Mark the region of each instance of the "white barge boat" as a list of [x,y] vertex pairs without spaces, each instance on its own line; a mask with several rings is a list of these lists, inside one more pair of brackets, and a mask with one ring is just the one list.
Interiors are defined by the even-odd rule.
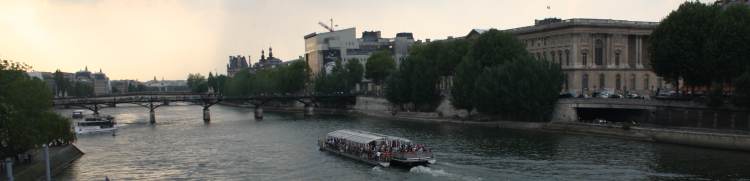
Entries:
[[110,116],[103,116],[93,115],[95,116],[85,117],[83,120],[76,122],[75,129],[76,134],[89,134],[105,132],[111,132],[116,130],[117,128],[116,124],[114,120],[114,117]]
[[403,138],[374,133],[358,130],[337,130],[327,134],[326,137],[319,140],[319,144],[320,150],[329,152],[360,161],[373,165],[388,167],[392,165],[397,166],[411,166],[431,164],[435,163],[435,160],[430,149],[421,144],[416,144],[407,139]]

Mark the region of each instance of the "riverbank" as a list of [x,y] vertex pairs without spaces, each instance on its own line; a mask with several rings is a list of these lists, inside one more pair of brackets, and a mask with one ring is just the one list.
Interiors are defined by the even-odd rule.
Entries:
[[[395,114],[389,110],[388,102],[383,99],[371,98],[358,98],[357,106],[356,104],[353,109],[337,109],[315,108],[315,114],[353,114],[372,117],[410,121],[429,122],[443,124],[471,125],[476,126],[522,130],[552,132],[559,133],[610,137],[624,139],[643,141],[685,145],[699,147],[744,151],[750,151],[750,134],[736,132],[731,132],[727,133],[720,130],[701,130],[674,128],[636,127],[625,129],[617,125],[607,125],[573,122],[525,122],[498,120],[490,121],[473,121],[452,119],[443,112],[439,113],[407,112],[398,112]],[[304,113],[304,107],[264,107],[264,111],[275,112]],[[224,105],[240,107],[253,107],[249,105],[225,104]]]
[[633,127],[626,129],[618,125],[606,125],[572,122],[527,122],[505,121],[465,121],[446,118],[427,117],[424,113],[398,113],[394,115],[387,112],[377,111],[367,111],[357,110],[356,112],[360,115],[383,118],[395,118],[403,120],[470,125],[523,130],[553,132],[571,134],[577,134],[609,137],[650,142],[654,142],[685,145],[689,146],[744,151],[750,151],[750,134],[744,134],[736,132],[730,133],[719,132],[721,130],[698,130],[667,128]]
[[[51,171],[53,176],[61,172],[70,165],[70,163],[81,157],[84,153],[73,144],[63,146],[51,147],[49,150],[49,154],[51,167]],[[14,180],[37,180],[45,178],[45,164],[43,156],[43,149],[37,149],[30,152],[33,156],[32,163],[25,164],[15,167],[14,168]],[[4,178],[8,177],[4,174],[0,174]],[[4,169],[2,173],[5,173]]]

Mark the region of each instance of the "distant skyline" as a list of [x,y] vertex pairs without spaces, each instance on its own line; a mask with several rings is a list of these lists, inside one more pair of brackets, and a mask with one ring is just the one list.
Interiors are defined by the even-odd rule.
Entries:
[[327,23],[332,17],[338,29],[356,27],[358,37],[362,31],[381,31],[384,37],[392,37],[399,32],[412,32],[416,39],[444,39],[449,36],[465,36],[472,28],[488,28],[505,29],[532,25],[535,20],[549,17],[570,18],[589,18],[643,21],[659,21],[687,0],[529,0],[525,1],[507,0],[482,0],[470,1],[448,0],[376,1],[354,0],[281,1],[265,0],[249,0],[203,1],[199,0],[129,1],[67,0],[53,1],[15,0],[0,0],[0,58],[30,64],[34,70],[51,72],[57,69],[68,72],[80,71],[86,66],[92,71],[102,70],[112,79],[137,79],[143,81],[154,79],[186,79],[189,72],[207,75],[209,71],[225,74],[228,56],[237,55],[250,56],[254,64],[260,57],[260,52],[272,46],[275,56],[283,60],[292,60],[304,54],[304,43],[303,36],[313,32],[325,32],[317,23],[321,21]]

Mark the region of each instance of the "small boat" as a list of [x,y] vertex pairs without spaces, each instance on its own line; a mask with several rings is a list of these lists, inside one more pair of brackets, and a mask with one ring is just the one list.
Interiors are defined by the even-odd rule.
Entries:
[[89,134],[105,132],[109,132],[116,131],[117,127],[113,117],[108,115],[104,116],[95,115],[93,116],[87,117],[80,121],[76,122],[75,129],[76,134]]
[[320,150],[329,152],[377,166],[388,167],[392,165],[397,166],[413,166],[431,164],[435,163],[435,160],[430,149],[420,144],[415,144],[411,141],[407,139],[398,137],[385,135],[358,130],[346,130],[339,130],[328,133],[325,138],[319,139],[319,144]]
[[85,111],[81,110],[74,110],[72,113],[72,118],[76,119],[80,119],[84,117],[83,112]]

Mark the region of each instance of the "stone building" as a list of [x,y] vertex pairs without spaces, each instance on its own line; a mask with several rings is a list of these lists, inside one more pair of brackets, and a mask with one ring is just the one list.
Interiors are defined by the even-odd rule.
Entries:
[[[227,65],[227,73],[228,77],[232,77],[238,72],[249,67],[249,63],[245,57],[240,55],[235,55],[237,56],[229,56],[229,62]],[[249,55],[248,58],[249,60]]]
[[536,58],[553,62],[559,64],[564,74],[563,92],[568,92],[576,95],[585,94],[589,95],[595,91],[606,90],[622,93],[632,92],[641,94],[650,95],[659,88],[665,86],[664,81],[653,72],[651,68],[648,49],[649,44],[648,39],[652,31],[659,25],[655,22],[647,22],[601,19],[547,19],[535,21],[536,25],[505,30],[513,34],[526,45],[527,50]]
[[255,71],[270,68],[274,68],[281,64],[282,64],[283,61],[273,56],[272,47],[269,47],[269,53],[268,57],[265,56],[265,52],[261,49],[261,58],[254,65],[253,63],[252,69]]
[[725,8],[730,5],[738,4],[742,4],[750,6],[750,0],[717,0],[715,3]]

